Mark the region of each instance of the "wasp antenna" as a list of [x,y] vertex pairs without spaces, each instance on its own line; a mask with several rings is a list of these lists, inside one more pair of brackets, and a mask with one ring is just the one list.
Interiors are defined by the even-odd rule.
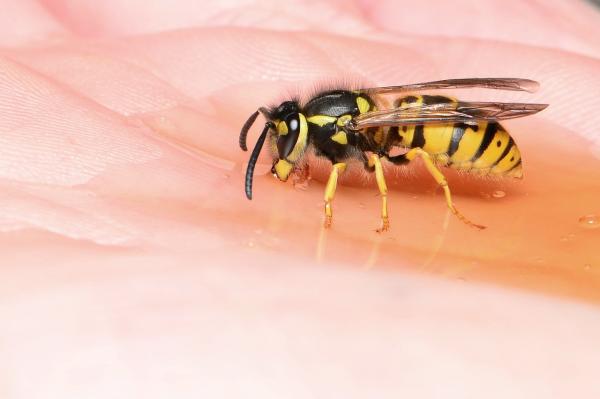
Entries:
[[272,123],[267,123],[264,129],[259,137],[253,150],[250,157],[247,168],[246,172],[245,181],[245,190],[247,198],[250,200],[252,199],[252,191],[253,175],[257,160],[259,156],[263,146],[268,130],[272,127]]
[[251,128],[257,117],[259,113],[258,109],[257,111],[252,114],[245,123],[242,128],[240,134],[239,139],[239,143],[240,147],[243,151],[247,151],[247,144],[246,144],[248,132],[250,128]]

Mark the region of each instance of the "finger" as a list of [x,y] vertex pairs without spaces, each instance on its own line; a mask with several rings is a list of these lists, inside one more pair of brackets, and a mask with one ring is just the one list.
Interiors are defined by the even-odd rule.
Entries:
[[[600,39],[588,33],[595,30],[600,16],[597,10],[590,4],[583,1],[566,2],[558,0],[541,3],[532,1],[510,2],[498,2],[491,0],[479,1],[475,7],[471,1],[465,0],[451,3],[433,0],[422,1],[410,5],[410,13],[404,3],[391,0],[378,2],[360,1],[362,9],[369,22],[381,30],[407,35],[434,37],[439,39],[464,37],[533,45],[540,47],[561,49],[597,58],[600,51]],[[577,23],[566,23],[566,21],[577,21]]]
[[69,30],[56,20],[53,15],[38,2],[31,0],[18,1],[20,2],[6,1],[1,1],[2,11],[0,15],[0,45],[8,47],[29,44],[42,41],[48,38],[55,40],[64,39],[70,36]]

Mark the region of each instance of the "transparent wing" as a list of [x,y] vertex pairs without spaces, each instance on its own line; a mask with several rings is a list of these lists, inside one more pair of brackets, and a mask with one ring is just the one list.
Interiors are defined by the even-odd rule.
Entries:
[[480,121],[497,121],[522,117],[537,113],[546,108],[548,104],[514,103],[482,102],[460,102],[456,103],[443,103],[420,105],[411,105],[399,108],[364,113],[357,116],[348,122],[347,127],[353,130],[361,130],[369,127],[411,125],[435,124],[460,122],[475,124]]
[[392,86],[362,89],[358,91],[370,94],[389,94],[399,92],[406,92],[424,90],[447,89],[470,88],[484,88],[504,90],[535,92],[540,86],[538,82],[529,79],[511,78],[467,78],[465,79],[452,79],[413,84],[398,86]]

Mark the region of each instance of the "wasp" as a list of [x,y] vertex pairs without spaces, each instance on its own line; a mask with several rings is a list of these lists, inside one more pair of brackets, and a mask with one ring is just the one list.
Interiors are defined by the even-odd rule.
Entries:
[[[325,227],[330,227],[332,222],[332,204],[339,176],[346,170],[348,162],[355,160],[361,161],[367,171],[374,174],[382,200],[380,233],[390,228],[387,199],[388,190],[381,161],[403,166],[419,157],[433,178],[443,189],[447,206],[462,222],[479,229],[486,227],[469,221],[454,205],[448,183],[439,167],[445,167],[480,175],[522,178],[523,172],[521,154],[516,143],[499,121],[534,114],[546,108],[548,104],[486,102],[464,102],[451,97],[436,95],[414,94],[419,91],[438,89],[482,88],[534,92],[539,88],[539,84],[533,80],[513,78],[471,78],[435,81],[398,86],[379,87],[355,90],[330,90],[319,93],[306,102],[291,99],[271,108],[261,107],[251,115],[241,129],[239,144],[242,150],[247,151],[247,134],[260,113],[265,117],[266,123],[250,156],[245,179],[245,191],[248,199],[252,199],[252,181],[256,163],[267,136],[273,159],[272,173],[281,181],[286,181],[293,172],[302,168],[308,151],[331,161],[332,167],[325,189],[324,199]],[[395,147],[405,152],[396,155],[389,155]]]

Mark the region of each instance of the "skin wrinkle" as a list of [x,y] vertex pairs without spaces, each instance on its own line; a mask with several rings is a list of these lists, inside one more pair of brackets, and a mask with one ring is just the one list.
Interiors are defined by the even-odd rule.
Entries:
[[[29,97],[17,97],[15,103],[1,115],[0,126],[13,130],[2,136],[3,145],[0,151],[3,177],[34,183],[73,185],[84,183],[96,174],[100,173],[110,164],[147,162],[160,156],[160,150],[151,144],[140,142],[138,129],[122,123],[123,118],[84,98],[81,106],[82,99],[52,82],[15,63],[6,62],[4,68],[26,77],[19,80],[4,80],[0,82],[0,98],[7,98],[9,92],[28,92],[36,95]],[[110,127],[127,131],[127,134],[115,135],[113,141],[107,141],[92,134],[94,128],[98,129],[103,126]],[[62,133],[67,125],[79,123],[86,123],[86,128],[73,129],[68,136],[47,134],[52,128]],[[25,129],[36,138],[25,150],[20,149],[26,137],[18,133]],[[27,159],[31,161],[24,170],[19,171],[17,166]],[[60,103],[67,114],[62,114],[58,111]],[[97,156],[104,150],[102,157]]]
[[[561,89],[559,93],[548,100],[545,100],[559,105],[550,108],[546,111],[551,115],[557,113],[556,117],[552,119],[558,122],[566,119],[569,123],[574,125],[576,130],[579,126],[582,131],[587,132],[585,135],[593,139],[596,131],[593,127],[597,124],[596,115],[593,113],[586,113],[587,106],[579,107],[575,113],[571,111],[567,112],[561,110],[566,108],[559,103],[574,101],[576,96],[581,99],[581,95],[584,83],[586,86],[590,79],[585,75],[593,75],[594,67],[590,66],[591,67],[583,69],[578,73],[568,77],[564,76],[557,78],[551,75],[546,79],[547,83],[542,89],[543,91],[548,86],[552,86],[555,82],[559,82],[564,85],[565,89]],[[569,68],[575,67],[580,68],[580,65],[592,64],[596,65],[597,61],[586,58],[582,58],[581,56],[573,55],[572,59],[568,63],[564,61],[561,63]],[[536,58],[542,57],[552,61],[553,57],[552,52],[545,50],[533,49],[529,47],[525,47],[521,50],[524,52],[529,52],[533,50],[539,54]],[[571,82],[571,84],[562,83],[565,79],[565,77],[575,82],[581,89],[577,90],[569,89],[567,93],[566,88],[575,86]],[[593,103],[592,98],[594,90],[590,90],[586,88],[584,92],[588,92],[590,99],[583,98],[583,102]],[[515,47],[507,44],[497,43],[493,45],[496,49],[504,47],[507,49]],[[211,27],[206,34],[209,35],[218,35],[223,29],[218,28],[213,32]],[[175,83],[171,77],[167,76],[161,76],[161,78],[171,83]],[[381,76],[387,76],[386,81],[396,81],[400,79],[393,79],[388,72],[387,74]],[[423,38],[417,42],[410,46],[418,46],[423,44]],[[236,32],[235,36],[243,37],[243,31]],[[275,39],[279,37],[278,34],[265,36]],[[434,46],[436,41],[431,39],[431,43],[426,46],[428,47]],[[527,99],[535,100],[540,95],[533,95]],[[409,79],[412,80],[418,80],[420,76],[415,76]],[[267,58],[271,60],[278,58],[270,55]],[[299,40],[305,41],[304,36],[299,36]],[[389,50],[394,51],[396,46],[391,46]],[[290,63],[283,61],[279,64],[286,65]],[[334,73],[332,70],[332,74],[337,73],[338,69],[336,68]],[[480,41],[475,41],[472,43],[484,43]],[[312,44],[318,42],[318,40],[313,40]],[[408,81],[406,77],[402,78],[402,80]],[[289,78],[294,79],[293,73]],[[172,40],[178,40],[175,36]],[[430,59],[430,63],[436,60]],[[327,68],[326,66],[322,66],[319,68]],[[241,40],[236,37],[235,41]],[[444,57],[437,57],[441,60]],[[187,90],[182,86],[182,90]],[[573,100],[568,97],[573,96]],[[343,54],[344,50],[339,52]],[[553,71],[551,72],[557,74],[557,72]],[[313,54],[310,58],[314,58]],[[330,38],[337,38],[334,36]],[[414,69],[417,70],[416,66]]]
[[[288,1],[289,11],[283,10],[275,0],[237,2],[235,6],[225,4],[221,1],[203,2],[202,12],[194,13],[180,13],[184,9],[197,5],[179,2],[180,7],[169,7],[167,3],[161,2],[148,3],[139,1],[105,3],[107,7],[92,2],[80,1],[71,2],[67,1],[56,2],[46,0],[42,2],[72,29],[85,36],[98,37],[107,37],[147,33],[188,28],[200,25],[205,26],[213,25],[263,27],[278,30],[313,30],[320,29],[336,31],[362,32],[371,29],[368,25],[363,23],[358,7],[346,1],[331,1],[325,2]],[[128,17],[121,20],[113,17],[115,12]],[[88,15],[90,22],[80,23],[82,15]],[[314,14],[315,7],[319,8],[320,13]],[[326,23],[334,19],[336,24]]]
[[[596,16],[578,2],[527,3],[532,12],[544,6],[544,18],[530,18],[534,38],[553,38],[552,43],[523,42],[519,30],[488,23],[488,29],[466,30],[443,41],[416,30],[403,34],[402,17],[427,26],[436,8],[424,0],[410,6],[397,2],[295,1],[292,10],[275,1],[151,2],[43,0],[42,4],[62,23],[60,41],[41,19],[16,17],[12,25],[0,25],[3,58],[0,63],[0,219],[0,321],[0,398],[165,397],[342,397],[346,398],[449,397],[598,397],[600,259],[596,250],[599,229],[584,229],[577,223],[582,214],[599,213],[600,158],[589,157],[590,140],[598,147],[595,97],[598,90],[597,62],[592,53]],[[490,228],[482,234],[460,224],[447,213],[441,192],[420,163],[388,171],[391,231],[377,236],[380,201],[375,185],[356,164],[342,177],[336,194],[332,229],[322,234],[323,185],[329,169],[326,161],[311,163],[313,178],[306,189],[278,182],[269,174],[270,158],[263,152],[254,185],[254,201],[246,201],[243,190],[244,170],[249,154],[238,150],[239,127],[253,111],[290,93],[302,96],[331,76],[343,81],[350,69],[354,83],[398,84],[455,77],[509,75],[539,79],[543,87],[536,95],[478,90],[447,93],[461,98],[550,102],[550,108],[536,116],[505,123],[524,156],[524,182],[482,181],[444,170],[461,212]],[[251,148],[265,122],[260,117],[248,137]],[[481,22],[494,4],[478,1]],[[583,24],[553,25],[551,15]],[[398,26],[385,22],[397,15]]]
[[[194,101],[176,90],[166,82],[146,68],[128,62],[113,55],[100,57],[85,70],[81,70],[77,64],[81,62],[89,62],[89,49],[84,53],[59,47],[46,51],[25,51],[13,54],[12,58],[26,64],[38,72],[50,77],[75,91],[80,95],[91,99],[107,108],[120,114],[128,115],[160,111],[182,104],[190,104]],[[115,79],[115,74],[118,74],[120,81]],[[118,92],[119,96],[115,98],[114,92]],[[92,72],[95,79],[90,79]]]

